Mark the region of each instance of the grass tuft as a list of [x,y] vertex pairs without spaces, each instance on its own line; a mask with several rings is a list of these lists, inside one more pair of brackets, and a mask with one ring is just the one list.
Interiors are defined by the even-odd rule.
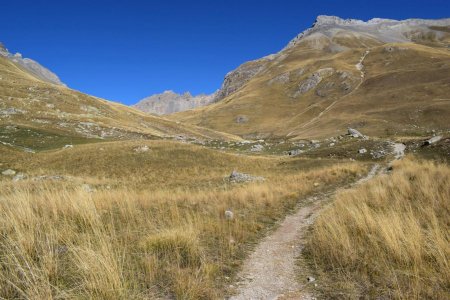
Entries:
[[394,164],[394,170],[392,174],[379,177],[353,190],[345,191],[338,195],[335,202],[326,209],[316,221],[308,244],[307,251],[327,283],[323,285],[323,291],[328,295],[338,297],[344,295],[351,298],[383,296],[398,299],[423,299],[427,298],[444,299],[449,297],[450,275],[450,226],[448,221],[450,213],[450,168],[446,165],[438,165],[431,162],[418,162],[408,159]]

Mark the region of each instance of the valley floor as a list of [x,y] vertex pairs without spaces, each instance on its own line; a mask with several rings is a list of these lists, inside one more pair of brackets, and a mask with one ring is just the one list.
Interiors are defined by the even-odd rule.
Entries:
[[[201,145],[162,140],[146,141],[117,141],[89,143],[31,153],[0,144],[0,167],[15,172],[0,176],[0,298],[10,299],[219,299],[232,294],[239,299],[261,299],[282,294],[288,298],[288,290],[305,292],[304,296],[330,292],[321,285],[327,280],[322,269],[322,263],[309,246],[319,242],[314,231],[324,224],[322,220],[322,203],[335,202],[330,193],[363,178],[374,164],[373,153],[353,154],[357,160],[347,158],[348,153],[357,153],[362,146],[378,151],[389,143],[373,140],[343,140],[335,147],[309,145],[304,147],[303,154],[296,156],[283,155],[299,144],[290,145],[283,142],[266,142],[262,152],[252,152],[255,144],[212,142]],[[318,278],[318,288],[305,282],[305,274],[311,274]],[[301,268],[294,268],[294,262],[303,257],[307,259]],[[321,242],[320,251],[326,252],[329,245]],[[376,161],[382,165],[392,153]],[[311,227],[312,219],[320,220]],[[444,256],[449,253],[443,248],[441,252]],[[442,199],[448,199],[448,195],[441,195]],[[363,184],[370,185],[375,179]],[[299,251],[305,247],[309,252]]]

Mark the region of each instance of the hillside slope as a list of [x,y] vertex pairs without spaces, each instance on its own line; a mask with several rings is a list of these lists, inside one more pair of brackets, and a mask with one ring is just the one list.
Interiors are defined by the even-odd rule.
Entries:
[[0,142],[5,145],[31,150],[50,148],[67,144],[78,143],[104,139],[154,138],[209,139],[226,139],[237,140],[237,137],[194,126],[178,124],[172,121],[148,115],[126,106],[87,95],[60,85],[53,84],[40,79],[17,63],[5,57],[0,56]]
[[172,115],[174,119],[251,138],[275,136],[287,136],[293,138],[306,138],[332,136],[345,132],[348,126],[359,128],[367,134],[378,135],[421,135],[432,130],[449,130],[447,117],[450,112],[450,54],[448,50],[450,38],[450,19],[436,20],[422,20],[414,19],[402,21],[375,19],[365,22],[357,20],[344,20],[336,17],[320,16],[312,27],[295,38],[279,53],[246,63],[227,75],[218,96],[219,101],[212,105]]
[[4,57],[22,67],[34,76],[40,79],[50,83],[61,85],[65,86],[65,84],[61,81],[57,75],[48,69],[37,62],[29,58],[23,58],[20,53],[13,54],[9,52],[4,45],[0,41],[0,57]]

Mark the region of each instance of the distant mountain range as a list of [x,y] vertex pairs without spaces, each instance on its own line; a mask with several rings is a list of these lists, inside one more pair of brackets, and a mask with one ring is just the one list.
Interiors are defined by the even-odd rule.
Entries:
[[65,146],[65,144],[80,143],[96,140],[115,139],[192,139],[201,140],[208,139],[231,140],[237,140],[241,138],[207,129],[184,124],[150,115],[127,106],[84,94],[69,88],[62,84],[56,75],[36,62],[22,57],[18,54],[12,55],[2,46],[0,51],[0,146],[4,146],[31,152],[39,150]]
[[169,90],[164,92],[160,94],[153,95],[149,97],[143,99],[133,106],[133,107],[145,112],[159,115],[163,115],[183,111],[210,104],[214,102],[217,94],[216,93],[209,95],[201,94],[203,95],[192,96],[188,91],[183,94],[178,94],[174,92]]

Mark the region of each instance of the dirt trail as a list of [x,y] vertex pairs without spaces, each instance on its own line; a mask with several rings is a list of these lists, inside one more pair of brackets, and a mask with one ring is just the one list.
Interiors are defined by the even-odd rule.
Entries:
[[[335,191],[308,198],[306,202],[306,206],[300,207],[296,213],[288,216],[281,222],[275,231],[263,239],[250,256],[244,263],[242,271],[238,275],[241,281],[238,285],[236,292],[236,296],[233,296],[229,299],[236,300],[277,299],[315,299],[311,295],[306,292],[302,291],[307,283],[306,279],[308,275],[296,265],[296,258],[300,255],[305,243],[304,238],[307,227],[312,224],[315,218],[320,210],[322,202],[337,192]],[[357,185],[374,177],[380,170],[380,165],[374,165],[369,173],[351,186]],[[301,273],[305,283],[301,283],[298,277]]]

